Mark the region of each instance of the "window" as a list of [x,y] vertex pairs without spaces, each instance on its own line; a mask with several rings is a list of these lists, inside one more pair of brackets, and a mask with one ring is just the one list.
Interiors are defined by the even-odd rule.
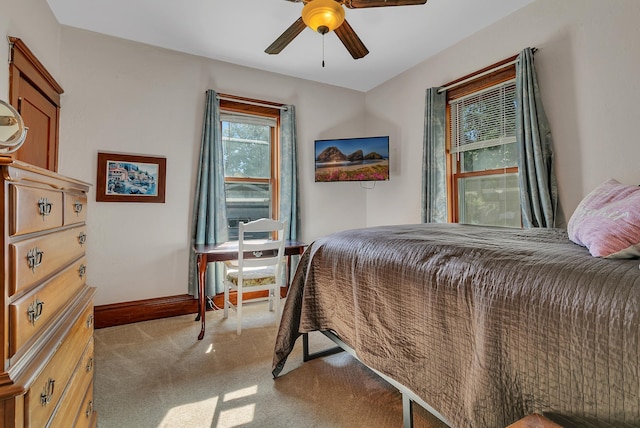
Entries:
[[[247,222],[262,218],[278,218],[278,137],[279,111],[278,107],[256,107],[256,105],[221,99],[221,131],[223,148],[226,201],[229,235],[229,239],[238,239],[238,222]],[[267,236],[254,236],[254,238],[263,238]]]
[[496,73],[474,79],[447,94],[448,152],[449,200],[453,222],[472,224],[513,227],[521,227],[520,198],[519,193],[515,123],[516,119],[515,90],[515,66],[509,65],[506,72]]

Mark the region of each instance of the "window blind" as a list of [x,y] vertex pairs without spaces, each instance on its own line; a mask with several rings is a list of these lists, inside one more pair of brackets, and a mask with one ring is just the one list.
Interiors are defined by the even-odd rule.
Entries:
[[276,118],[272,118],[268,117],[253,115],[240,113],[232,113],[220,112],[220,120],[226,122],[243,123],[261,126],[277,127],[277,122]]
[[450,101],[451,150],[451,154],[507,144],[516,141],[516,132],[515,79],[513,79],[463,97]]

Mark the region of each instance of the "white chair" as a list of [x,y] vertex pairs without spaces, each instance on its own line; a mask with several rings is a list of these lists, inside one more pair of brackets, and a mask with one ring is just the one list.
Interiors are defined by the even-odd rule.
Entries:
[[[247,223],[239,222],[239,240],[238,259],[232,262],[225,263],[224,294],[224,302],[223,317],[227,319],[229,308],[235,309],[237,317],[237,334],[241,335],[242,325],[242,308],[243,304],[269,300],[269,311],[275,311],[277,324],[279,323],[280,311],[280,289],[284,286],[285,270],[284,238],[287,222],[268,219],[260,219]],[[268,291],[268,295],[242,301],[244,291],[250,292]],[[245,234],[253,234],[265,231],[272,238],[268,239],[247,239]],[[232,304],[230,297],[230,290],[236,291],[236,305]]]

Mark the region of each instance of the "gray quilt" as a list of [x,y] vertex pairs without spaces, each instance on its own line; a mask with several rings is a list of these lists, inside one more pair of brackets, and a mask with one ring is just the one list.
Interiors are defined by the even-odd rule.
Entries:
[[272,375],[278,376],[300,333],[330,329],[355,351],[361,361],[406,386],[444,416],[455,427],[503,427],[533,412],[543,413],[566,426],[597,426],[640,427],[640,271],[637,260],[608,260],[591,257],[587,250],[570,242],[563,229],[510,229],[444,224],[423,224],[367,228],[341,232],[316,240],[303,255],[289,291],[275,347]]

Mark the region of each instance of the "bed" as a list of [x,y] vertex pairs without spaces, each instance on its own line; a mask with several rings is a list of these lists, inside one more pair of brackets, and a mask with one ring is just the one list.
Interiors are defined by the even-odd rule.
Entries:
[[[593,257],[588,250],[569,240],[565,229],[514,229],[446,224],[421,224],[376,227],[343,231],[315,240],[303,255],[290,287],[276,341],[273,364],[273,377],[279,376],[299,335],[315,331],[330,332],[363,363],[384,376],[453,427],[504,427],[532,413],[540,413],[565,426],[595,426],[640,427],[640,271],[637,259],[609,259]],[[286,375],[295,376],[295,369]]]

